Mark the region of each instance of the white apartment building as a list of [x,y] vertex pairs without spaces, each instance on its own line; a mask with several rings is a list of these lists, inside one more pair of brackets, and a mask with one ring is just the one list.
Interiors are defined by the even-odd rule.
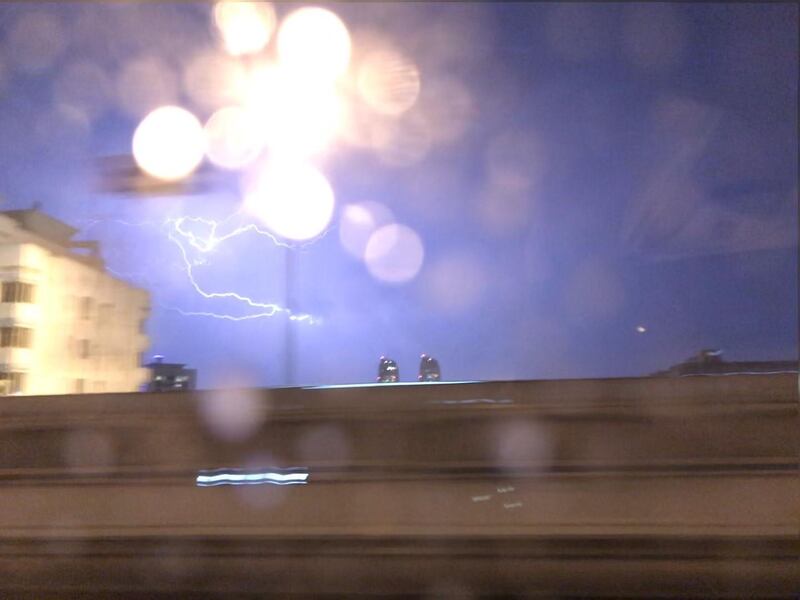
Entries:
[[148,381],[148,372],[142,365],[141,355],[149,343],[144,329],[150,306],[148,293],[112,276],[105,270],[95,242],[77,242],[72,240],[77,230],[35,209],[0,212],[0,394],[52,394],[137,391]]

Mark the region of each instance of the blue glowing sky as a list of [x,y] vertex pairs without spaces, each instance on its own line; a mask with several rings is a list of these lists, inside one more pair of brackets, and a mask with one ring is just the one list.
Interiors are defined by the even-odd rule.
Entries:
[[[783,359],[797,356],[797,128],[798,16],[795,4],[423,4],[339,3],[331,6],[353,31],[376,30],[419,65],[423,98],[443,82],[458,84],[467,104],[440,93],[435,118],[444,125],[462,113],[464,129],[411,165],[389,166],[364,149],[340,147],[322,165],[336,193],[337,212],[326,236],[294,250],[295,307],[317,318],[315,322],[288,322],[284,314],[242,321],[182,313],[212,313],[236,318],[257,312],[233,299],[200,297],[190,284],[178,246],[169,239],[170,219],[193,217],[221,221],[239,209],[239,177],[212,172],[202,194],[149,198],[99,193],[93,184],[97,157],[128,153],[137,118],[119,106],[112,80],[129,59],[155,55],[175,74],[174,101],[185,104],[178,80],[189,56],[216,46],[207,4],[19,4],[0,4],[0,191],[6,208],[24,208],[39,200],[44,210],[82,229],[82,237],[100,240],[110,270],[152,292],[151,352],[198,368],[202,387],[233,384],[283,385],[287,328],[293,330],[296,384],[327,384],[372,381],[380,354],[397,359],[403,380],[413,380],[421,351],[438,357],[445,379],[514,379],[640,375],[665,368],[705,347],[722,348],[730,359]],[[382,203],[422,238],[426,258],[416,279],[401,285],[381,283],[341,248],[336,222],[344,205],[370,200]],[[208,254],[187,247],[202,289],[283,304],[286,250],[252,231],[230,239]],[[41,49],[14,29],[30,11],[48,14],[64,38]],[[72,91],[63,76],[74,61],[92,62],[112,83],[107,89]],[[522,182],[513,195],[497,199],[490,178],[492,164]],[[64,109],[64,94],[86,110],[79,114]],[[247,222],[237,217],[220,227],[226,232]],[[194,223],[196,236],[209,233],[201,223]],[[290,9],[278,4],[279,17]]]

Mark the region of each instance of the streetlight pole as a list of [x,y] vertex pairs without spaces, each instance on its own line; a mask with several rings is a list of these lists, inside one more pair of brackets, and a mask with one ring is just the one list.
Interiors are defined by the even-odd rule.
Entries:
[[294,322],[291,318],[296,307],[296,303],[294,295],[295,275],[295,264],[296,260],[295,249],[288,245],[285,249],[285,307],[288,312],[286,320],[285,345],[285,355],[284,359],[285,373],[285,385],[289,386],[294,385],[295,381],[294,363],[295,343],[295,339]]

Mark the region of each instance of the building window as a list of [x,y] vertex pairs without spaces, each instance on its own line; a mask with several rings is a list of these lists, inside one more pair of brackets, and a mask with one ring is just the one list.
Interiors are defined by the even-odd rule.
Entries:
[[2,302],[6,303],[29,303],[33,302],[33,285],[31,284],[17,281],[6,281],[2,283]]
[[29,328],[19,327],[15,327],[4,327],[0,328],[0,347],[6,347],[29,348],[31,344],[31,336],[32,330]]
[[7,395],[21,392],[24,382],[24,374],[19,372],[0,372],[0,395]]
[[80,339],[79,342],[79,347],[80,357],[84,359],[89,358],[90,354],[90,341],[87,339]]
[[85,380],[83,379],[76,379],[75,382],[75,393],[84,393],[85,384]]
[[91,315],[92,303],[92,298],[83,296],[79,300],[79,304],[80,318],[84,320],[88,320]]

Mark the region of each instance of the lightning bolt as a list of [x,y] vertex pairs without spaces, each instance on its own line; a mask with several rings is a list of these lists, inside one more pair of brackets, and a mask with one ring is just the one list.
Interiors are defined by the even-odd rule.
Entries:
[[[252,223],[240,226],[224,234],[219,234],[220,227],[242,212],[238,211],[219,221],[202,217],[186,216],[166,219],[160,223],[152,221],[132,222],[116,219],[95,219],[87,220],[82,228],[85,232],[104,222],[109,222],[132,227],[156,227],[162,230],[167,229],[167,238],[178,247],[183,264],[182,269],[186,274],[190,284],[196,293],[206,299],[224,299],[235,300],[255,311],[242,315],[235,315],[210,311],[188,311],[172,306],[162,307],[188,317],[204,317],[237,322],[272,317],[282,314],[292,321],[316,324],[321,323],[321,318],[305,313],[295,313],[289,308],[273,302],[262,302],[233,291],[209,291],[199,284],[195,276],[194,268],[207,262],[202,257],[193,259],[187,253],[187,245],[203,255],[212,253],[224,242],[240,235],[251,233],[268,238],[276,246],[289,249],[306,246],[303,244],[290,244],[280,239],[268,231]],[[190,224],[203,225],[208,231],[208,235],[200,235],[187,228]],[[107,267],[112,274],[123,279],[130,278]],[[329,229],[308,244],[312,243],[328,234]]]
[[[253,224],[243,225],[224,235],[218,235],[218,228],[238,213],[237,212],[220,222],[202,217],[182,217],[166,220],[165,224],[169,226],[168,237],[179,249],[185,271],[191,285],[197,294],[207,299],[233,299],[257,311],[241,316],[205,311],[186,311],[176,308],[171,308],[184,316],[200,316],[232,321],[244,321],[270,317],[284,313],[291,321],[304,322],[311,324],[319,323],[320,319],[306,313],[294,313],[291,309],[272,302],[261,302],[233,291],[214,292],[206,290],[198,283],[194,273],[194,267],[205,263],[204,259],[191,260],[181,239],[203,254],[213,252],[221,243],[244,233],[252,232],[268,238],[277,246],[292,249],[292,245],[280,240],[271,233]],[[196,234],[183,227],[187,223],[199,223],[209,228],[209,234],[204,237]]]

